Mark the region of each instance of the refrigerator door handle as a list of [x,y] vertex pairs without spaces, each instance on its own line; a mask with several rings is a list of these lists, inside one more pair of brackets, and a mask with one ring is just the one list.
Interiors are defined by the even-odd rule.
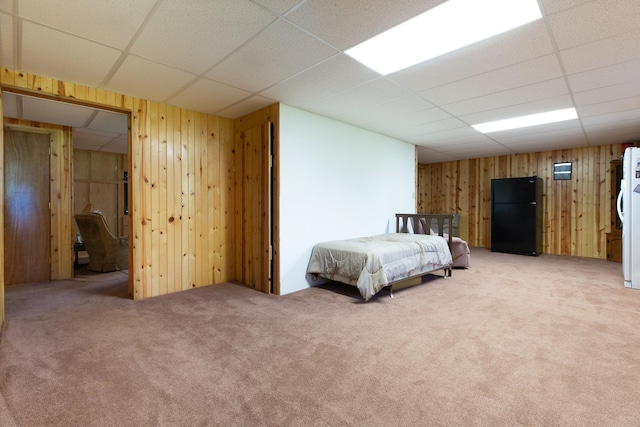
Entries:
[[616,203],[618,218],[619,216],[621,222],[624,222],[624,214],[622,211],[622,205],[623,189],[624,181],[622,181],[621,185],[621,189],[618,195],[617,200],[617,205]]

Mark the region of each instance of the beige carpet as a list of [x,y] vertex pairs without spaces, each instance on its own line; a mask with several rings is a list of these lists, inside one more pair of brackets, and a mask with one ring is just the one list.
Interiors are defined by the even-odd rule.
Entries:
[[621,265],[601,260],[544,255],[536,257],[503,254],[472,248],[472,269],[455,271],[451,279],[434,278],[422,285],[397,291],[393,300],[385,292],[364,304],[353,288],[337,285],[318,287],[281,297],[265,295],[237,284],[228,283],[137,302],[126,299],[126,275],[113,273],[67,281],[10,288],[6,292],[7,315],[0,342],[0,426],[518,426],[639,426],[640,418],[640,291],[627,290],[622,286]]

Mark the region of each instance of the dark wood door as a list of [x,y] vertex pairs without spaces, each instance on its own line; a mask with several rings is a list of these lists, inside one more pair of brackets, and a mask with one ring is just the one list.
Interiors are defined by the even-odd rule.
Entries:
[[49,209],[50,191],[49,134],[25,132],[5,128],[4,135],[4,222],[5,250],[5,286],[50,280],[50,213]]

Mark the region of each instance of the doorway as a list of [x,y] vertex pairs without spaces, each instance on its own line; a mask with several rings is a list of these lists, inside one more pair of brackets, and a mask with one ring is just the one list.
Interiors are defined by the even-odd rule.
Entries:
[[29,132],[5,128],[4,133],[4,196],[3,200],[4,218],[4,245],[5,285],[9,286],[51,280],[50,261],[50,189],[49,134]]

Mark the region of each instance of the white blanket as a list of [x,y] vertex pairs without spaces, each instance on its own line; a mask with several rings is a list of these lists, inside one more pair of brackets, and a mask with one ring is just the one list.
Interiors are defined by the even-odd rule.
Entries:
[[381,235],[320,243],[314,246],[308,266],[307,273],[351,284],[355,284],[365,300],[369,299],[384,287],[395,281],[441,268],[452,263],[451,253],[445,239],[439,236],[401,233],[390,233]]

